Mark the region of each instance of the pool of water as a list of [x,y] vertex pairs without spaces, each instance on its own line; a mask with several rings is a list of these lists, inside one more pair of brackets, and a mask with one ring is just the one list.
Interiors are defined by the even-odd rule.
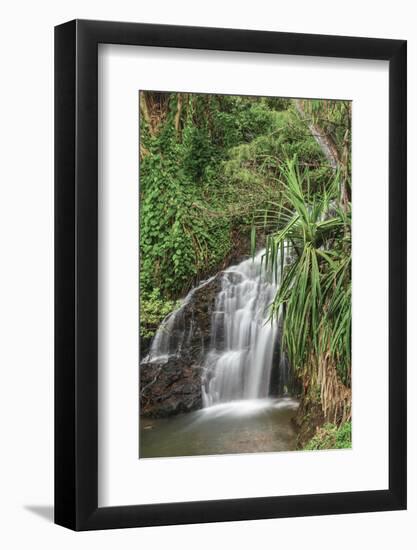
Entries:
[[262,452],[295,451],[296,441],[296,434],[291,421],[298,406],[298,402],[290,397],[286,398],[234,401],[205,408],[198,411],[162,419],[140,418],[140,458],[168,457]]

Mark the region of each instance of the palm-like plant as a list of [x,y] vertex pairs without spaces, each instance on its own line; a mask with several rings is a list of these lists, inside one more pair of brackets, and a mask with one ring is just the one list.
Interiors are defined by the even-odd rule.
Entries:
[[[271,307],[271,316],[276,317],[283,313],[282,345],[294,370],[303,381],[305,391],[319,389],[323,411],[326,417],[333,422],[341,422],[350,416],[351,341],[351,227],[350,208],[340,207],[337,203],[339,180],[337,174],[323,189],[311,191],[307,171],[300,172],[294,158],[282,167],[283,198],[280,207],[262,213],[255,218],[256,225],[266,224],[270,232],[266,238],[265,269],[280,279],[277,293]],[[253,236],[257,233],[254,225]]]

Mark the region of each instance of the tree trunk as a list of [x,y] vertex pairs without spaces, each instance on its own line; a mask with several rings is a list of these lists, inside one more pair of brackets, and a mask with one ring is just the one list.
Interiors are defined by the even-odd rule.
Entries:
[[177,95],[177,111],[175,115],[175,128],[177,135],[177,137],[180,137],[181,130],[180,125],[181,116],[183,101],[183,94],[179,93]]
[[331,135],[323,130],[318,124],[314,123],[313,119],[307,116],[304,110],[303,101],[295,98],[294,103],[297,111],[302,119],[307,125],[312,135],[320,147],[327,160],[334,171],[340,170],[340,175],[341,179],[340,184],[340,196],[341,204],[346,208],[349,201],[349,195],[347,185],[347,157],[345,143],[343,152],[339,152],[337,145]]

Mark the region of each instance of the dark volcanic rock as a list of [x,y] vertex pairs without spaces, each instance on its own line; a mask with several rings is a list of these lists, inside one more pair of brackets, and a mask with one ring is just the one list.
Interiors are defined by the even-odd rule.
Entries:
[[210,343],[211,333],[211,318],[216,297],[221,287],[221,272],[206,283],[197,287],[177,312],[169,329],[168,340],[169,353],[167,358],[162,361],[146,357],[140,364],[140,403],[141,415],[157,418],[192,411],[202,407],[202,384],[203,356]]
[[186,359],[174,357],[164,364],[152,363],[143,363],[140,368],[141,398],[141,414],[145,416],[158,417],[163,417],[198,409],[202,407],[201,386],[201,367]]

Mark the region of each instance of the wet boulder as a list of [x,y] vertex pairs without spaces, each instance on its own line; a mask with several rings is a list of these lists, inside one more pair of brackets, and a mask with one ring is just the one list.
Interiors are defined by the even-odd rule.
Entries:
[[221,287],[221,273],[215,276],[191,291],[179,309],[175,312],[163,323],[155,337],[148,356],[141,361],[140,368],[140,415],[156,418],[164,417],[200,409],[202,405],[202,389],[203,359],[205,350],[209,348],[211,336],[211,320],[217,295]]

